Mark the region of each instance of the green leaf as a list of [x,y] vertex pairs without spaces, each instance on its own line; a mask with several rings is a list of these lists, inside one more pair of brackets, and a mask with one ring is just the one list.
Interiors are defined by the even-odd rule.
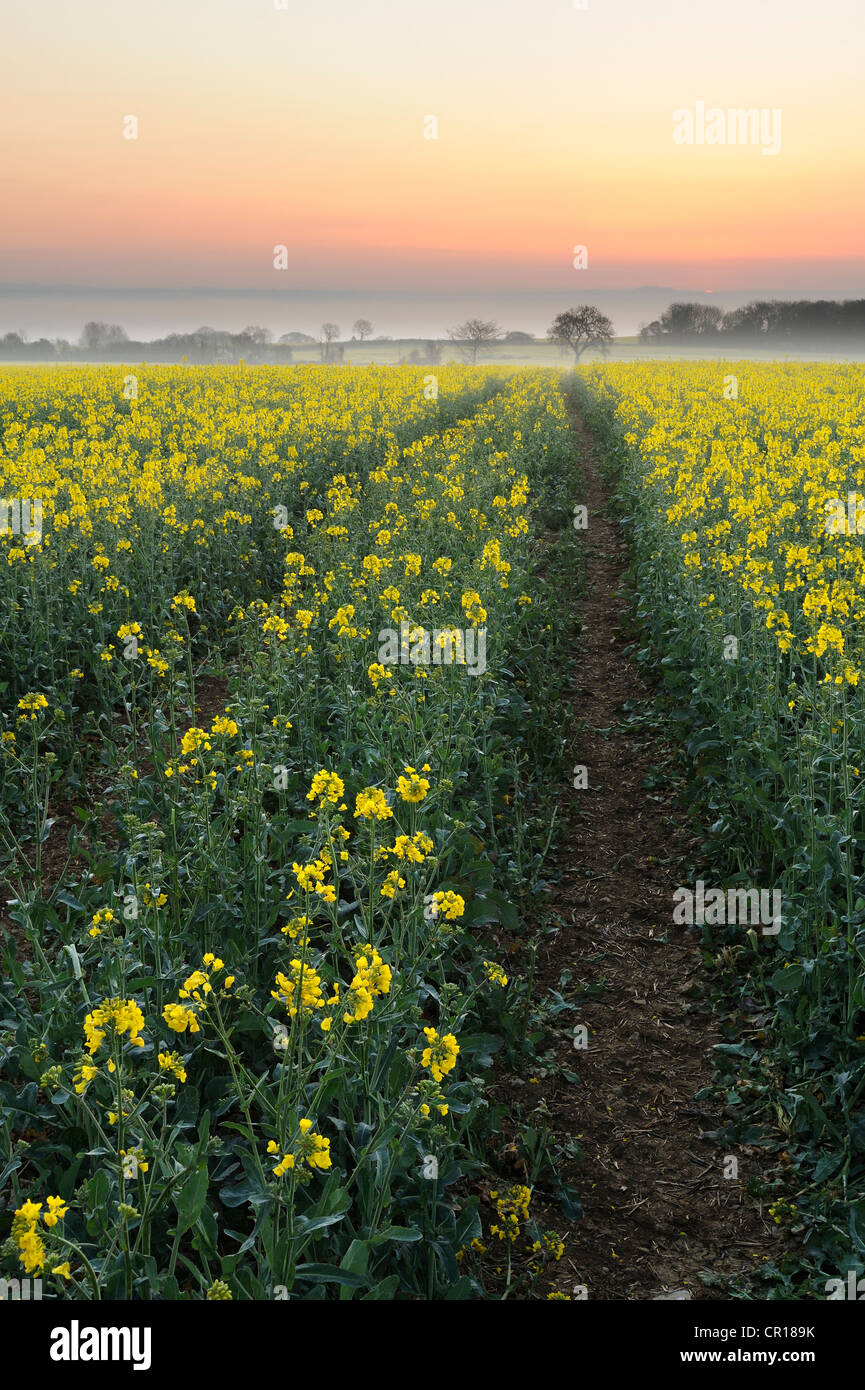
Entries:
[[391,1275],[362,1295],[361,1301],[373,1301],[392,1300],[399,1286],[399,1275]]
[[[354,1239],[349,1246],[340,1263],[340,1268],[364,1277],[365,1283],[369,1257],[369,1243],[361,1239]],[[343,1285],[340,1290],[340,1300],[344,1301],[352,1299],[354,1290],[352,1286]]]
[[82,980],[82,970],[79,956],[75,947],[73,944],[67,944],[64,948],[69,955],[71,960],[74,974],[77,980]]
[[802,985],[805,977],[805,973],[802,966],[797,964],[784,968],[777,969],[771,976],[770,982],[773,989],[782,994],[798,992]]
[[180,1217],[179,1229],[183,1231],[188,1230],[197,1220],[206,1199],[209,1180],[207,1166],[201,1166],[192,1175],[174,1195],[174,1204]]
[[375,1235],[368,1244],[375,1246],[386,1241],[393,1241],[403,1243],[419,1242],[422,1238],[422,1232],[416,1228],[393,1225]]
[[363,1277],[352,1271],[344,1270],[332,1265],[313,1263],[297,1265],[295,1272],[296,1277],[314,1282],[334,1283],[356,1288],[363,1287],[366,1281]]
[[314,1217],[306,1217],[302,1216],[297,1219],[295,1230],[298,1235],[305,1235],[320,1229],[334,1225],[343,1220],[346,1214],[345,1210],[337,1213],[321,1215]]
[[84,904],[79,901],[67,890],[64,889],[56,894],[56,901],[64,905],[69,907],[75,911],[86,912],[87,910]]

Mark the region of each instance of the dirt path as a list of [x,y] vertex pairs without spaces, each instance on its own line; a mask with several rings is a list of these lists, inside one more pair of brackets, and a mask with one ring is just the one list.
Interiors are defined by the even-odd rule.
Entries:
[[[626,598],[620,587],[628,556],[616,522],[603,514],[607,500],[586,426],[574,416],[589,515],[587,595],[580,606],[585,626],[576,655],[571,693],[572,763],[588,767],[588,789],[566,792],[561,805],[567,831],[559,855],[554,907],[565,925],[539,960],[539,984],[555,988],[563,968],[588,987],[604,982],[603,992],[585,995],[570,1021],[588,1028],[588,1047],[556,1060],[579,1076],[578,1086],[554,1085],[548,1098],[556,1132],[576,1135],[585,1158],[566,1173],[581,1195],[584,1217],[571,1226],[557,1286],[567,1292],[569,1280],[586,1285],[589,1299],[650,1299],[686,1289],[693,1298],[724,1298],[724,1276],[748,1275],[760,1260],[777,1254],[775,1228],[744,1193],[748,1175],[757,1172],[757,1156],[738,1152],[738,1181],[724,1177],[724,1147],[703,1135],[718,1128],[723,1117],[711,1102],[697,1102],[694,1095],[712,1080],[711,1047],[720,1040],[706,1003],[700,943],[687,928],[672,925],[673,891],[683,882],[684,830],[671,805],[675,763],[651,716],[650,693],[634,660],[627,655]],[[700,1273],[723,1277],[707,1288]]]

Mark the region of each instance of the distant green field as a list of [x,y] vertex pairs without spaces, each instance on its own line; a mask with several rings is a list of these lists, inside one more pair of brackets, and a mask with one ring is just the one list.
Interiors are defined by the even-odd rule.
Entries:
[[[610,362],[651,361],[749,360],[764,362],[783,360],[798,361],[864,361],[865,353],[839,352],[824,344],[808,348],[783,350],[779,345],[765,348],[734,344],[713,348],[704,344],[651,347],[642,345],[635,335],[616,337],[605,358]],[[439,363],[427,362],[424,357],[429,339],[401,339],[393,341],[337,344],[345,350],[342,361],[333,365],[358,366],[408,364],[433,367],[448,364],[464,365],[468,361],[451,341],[440,342],[441,358]],[[496,365],[546,367],[563,370],[575,363],[571,349],[540,338],[531,343],[494,343],[477,355],[476,365]],[[317,364],[322,361],[320,345],[316,343],[296,347],[291,358],[249,358],[246,364],[252,366],[267,363],[278,365]],[[91,365],[141,365],[142,361],[156,366],[168,360],[160,356],[149,359],[146,355],[126,359],[101,357],[89,359]],[[588,351],[580,359],[581,365],[604,360],[598,351]],[[50,362],[9,361],[6,366],[49,366]],[[81,366],[81,362],[61,362],[52,365]],[[208,365],[191,359],[189,365]],[[187,362],[186,357],[172,360]]]
[[[779,348],[753,348],[731,344],[722,349],[702,345],[661,348],[644,346],[634,335],[617,337],[607,355],[608,361],[725,360],[748,359],[767,362],[782,359],[805,361],[834,360],[862,360],[862,354],[840,354],[829,349],[806,349],[798,351],[783,351]],[[538,340],[530,344],[496,343],[478,354],[477,365],[547,366],[561,369],[573,365],[575,358],[571,349],[546,340]],[[343,364],[356,366],[408,363],[415,349],[423,353],[426,340],[400,340],[391,342],[346,343]],[[317,344],[295,350],[295,362],[320,362],[320,352]],[[451,342],[442,344],[441,363],[462,363],[466,360]],[[584,363],[604,360],[598,351],[585,352],[580,361]]]

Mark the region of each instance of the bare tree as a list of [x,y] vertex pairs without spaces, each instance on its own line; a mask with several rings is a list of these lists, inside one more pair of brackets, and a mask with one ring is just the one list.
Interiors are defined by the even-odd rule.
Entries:
[[256,325],[250,325],[243,329],[240,336],[249,339],[258,346],[263,346],[271,342],[273,338],[273,333],[268,329],[264,327]]
[[373,326],[372,322],[364,318],[358,318],[355,322],[353,326],[352,332],[362,343],[366,337],[371,336],[373,330]]
[[448,335],[457,345],[461,354],[465,360],[475,364],[480,350],[488,346],[500,336],[501,329],[496,321],[487,321],[475,318],[469,319],[452,329],[448,329]]
[[610,319],[593,306],[583,305],[577,308],[565,311],[556,316],[548,332],[550,339],[571,347],[577,362],[587,348],[596,348],[605,353],[613,341],[614,329]]
[[343,359],[344,347],[334,340],[339,338],[340,328],[336,323],[326,322],[321,325],[321,337],[319,347],[320,361],[330,363]]
[[112,346],[128,341],[128,336],[122,326],[96,321],[88,321],[84,326],[81,336],[80,343],[82,348],[87,351],[101,352]]

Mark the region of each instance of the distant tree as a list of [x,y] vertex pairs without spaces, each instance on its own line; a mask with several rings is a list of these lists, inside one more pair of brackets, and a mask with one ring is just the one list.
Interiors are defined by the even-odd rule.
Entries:
[[670,305],[662,314],[659,321],[661,334],[680,340],[716,334],[721,328],[724,316],[720,307],[696,302],[677,302]]
[[129,341],[128,336],[122,326],[96,321],[88,321],[85,325],[81,336],[80,345],[87,352],[102,352],[115,345]]
[[408,362],[417,365],[438,365],[441,361],[442,346],[437,340],[423,340],[418,347],[409,354]]
[[269,329],[255,325],[244,328],[239,336],[249,340],[259,346],[265,345],[272,341],[273,335]]
[[833,301],[819,300],[817,301],[795,301],[785,306],[786,312],[780,326],[786,336],[807,336],[811,338],[827,338],[839,329],[840,323],[839,304]]
[[38,357],[40,353],[33,351],[37,344],[28,344],[26,335],[23,330],[6,332],[0,340],[0,358],[10,360]]
[[594,306],[582,305],[577,308],[565,311],[556,316],[548,332],[550,339],[571,347],[577,362],[587,349],[594,348],[606,353],[613,340],[614,330],[611,320]]
[[839,330],[846,334],[865,334],[865,300],[847,300],[842,302],[839,307]]
[[662,331],[660,321],[654,320],[647,324],[640,324],[638,332],[638,340],[642,343],[655,343],[660,336]]
[[729,312],[724,317],[723,332],[736,340],[756,341],[775,334],[782,324],[788,306],[781,301],[754,301]]
[[332,362],[343,359],[344,348],[334,341],[339,337],[340,330],[337,324],[330,322],[324,322],[321,327],[320,358],[323,362]]
[[448,331],[448,336],[457,346],[464,359],[475,365],[480,349],[490,346],[500,335],[501,330],[497,322],[474,318],[467,320]]
[[316,340],[313,336],[305,333],[294,331],[282,335],[278,340],[280,344],[298,346],[305,344],[314,344]]
[[352,332],[362,343],[366,337],[371,336],[373,329],[373,324],[367,319],[363,318],[359,318],[354,322]]
[[534,343],[534,335],[528,332],[511,330],[504,335],[504,341],[510,343]]

